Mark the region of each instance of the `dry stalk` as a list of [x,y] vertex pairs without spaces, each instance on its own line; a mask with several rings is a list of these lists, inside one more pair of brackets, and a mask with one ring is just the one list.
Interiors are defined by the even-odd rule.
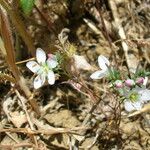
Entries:
[[24,92],[30,103],[32,107],[39,116],[40,114],[39,109],[37,104],[35,100],[33,99],[32,94],[26,84],[25,81],[24,77],[21,75],[15,63],[15,56],[14,52],[15,52],[13,45],[13,42],[12,35],[8,18],[6,11],[1,7],[0,11],[1,19],[0,17],[1,21],[1,33],[3,41],[3,49],[1,49],[5,57],[9,67],[10,67],[10,69],[15,78],[16,82],[20,87],[23,92]]
[[115,63],[117,63],[116,58],[117,54],[115,48],[109,35],[109,28],[108,30],[103,16],[103,15],[102,11],[100,6],[101,6],[100,0],[96,0],[95,3],[96,6],[95,6],[99,15],[100,19],[100,21],[99,21],[102,25],[102,26],[101,30],[105,38],[106,39],[107,39],[111,52],[112,57],[113,56]]
[[13,42],[10,28],[9,23],[6,12],[1,6],[0,12],[1,18],[1,32],[2,38],[4,42],[4,48],[3,46],[2,51],[6,59],[7,63],[11,70],[17,82],[19,80],[19,76],[17,66],[15,64],[15,58],[14,60],[15,56],[13,46]]
[[101,10],[100,5],[99,7],[100,2],[99,4],[98,0],[96,0],[96,6],[100,16],[103,28],[104,28],[104,35],[108,41],[109,45],[113,52],[113,48],[112,43],[107,30],[104,20]]
[[54,33],[54,34],[57,38],[57,34],[53,26],[53,24],[50,19],[49,21],[47,18],[48,17],[45,13],[44,15],[44,12],[43,12],[35,5],[34,4],[35,8],[41,17],[42,19],[47,25],[49,31]]
[[7,150],[13,150],[20,147],[31,147],[36,149],[37,150],[36,146],[34,144],[26,143],[16,143],[18,144],[10,145],[12,144],[8,145],[9,144],[5,145],[3,144],[2,146],[0,143],[0,148],[2,148],[4,150],[4,149]]
[[13,137],[9,132],[5,132],[9,138],[11,138],[15,143],[19,143],[19,140]]
[[[34,56],[33,58],[28,59],[16,62],[15,64],[18,65],[25,63],[32,60],[35,60]],[[2,66],[0,66],[0,69],[3,69],[8,67],[4,65]],[[0,43],[0,45],[1,45],[1,44]],[[2,49],[1,50],[2,52]]]
[[[128,55],[129,48],[126,42],[124,41],[126,41],[126,37],[125,32],[122,26],[122,24],[120,20],[120,18],[118,14],[119,14],[117,10],[116,2],[114,0],[110,0],[108,1],[111,9],[115,24],[115,26],[117,30],[119,36],[121,40],[122,47],[124,52],[125,57],[128,69],[130,70],[128,71],[133,71],[135,70],[137,66],[136,66],[131,62],[133,62],[133,58],[130,58],[129,53]],[[130,75],[130,72],[129,73]]]
[[83,18],[83,21],[88,25],[86,26],[90,26],[89,27],[96,35],[100,35],[101,33],[101,32],[89,19]]
[[47,129],[36,130],[32,130],[29,128],[14,128],[4,129],[0,129],[0,133],[4,132],[17,133],[22,133],[32,135],[36,135],[41,134],[48,135],[61,134],[59,133],[63,134],[68,133],[72,134],[76,134],[77,135],[76,131],[78,131],[82,130],[80,131],[85,130],[91,129],[89,127],[81,126],[82,127],[67,128],[53,128],[49,129],[45,130]]
[[[33,130],[35,129],[30,117],[30,116],[28,112],[25,104],[23,103],[26,101],[24,97],[20,95],[20,94],[16,89],[15,91],[16,95],[17,95],[21,102],[23,109],[25,112],[29,125],[32,131]],[[35,136],[33,136],[34,141],[36,145],[37,147],[38,145],[37,140]]]

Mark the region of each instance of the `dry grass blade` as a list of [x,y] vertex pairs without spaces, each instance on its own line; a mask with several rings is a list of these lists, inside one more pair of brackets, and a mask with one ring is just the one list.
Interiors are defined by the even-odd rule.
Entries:
[[32,130],[29,128],[14,128],[4,129],[0,129],[0,133],[5,132],[9,132],[13,133],[14,132],[27,134],[32,135],[43,134],[48,135],[61,134],[59,133],[63,134],[68,133],[78,135],[76,132],[77,131],[85,131],[89,129],[90,129],[90,127],[80,126],[82,127],[67,128],[58,128],[44,129],[36,130]]
[[[26,116],[31,129],[34,130],[34,126],[30,118],[30,116],[27,110],[27,108],[24,102],[25,100],[26,99],[22,96],[20,94],[17,90],[15,90],[16,94],[20,100],[24,111],[25,111]],[[37,140],[35,136],[31,137],[33,138],[36,145],[38,145],[37,142]]]
[[99,29],[91,22],[87,19],[85,18],[83,18],[84,22],[88,25],[95,34],[100,35],[101,33]]
[[9,27],[9,22],[7,18],[8,18],[6,13],[4,9],[1,7],[0,11],[1,19],[1,34],[4,42],[4,46],[6,51],[5,56],[7,62],[12,72],[15,77],[15,78],[18,82],[19,78],[19,73],[17,67],[16,68],[14,57],[15,59],[14,55],[15,57],[14,53],[13,42],[11,34],[11,31]]

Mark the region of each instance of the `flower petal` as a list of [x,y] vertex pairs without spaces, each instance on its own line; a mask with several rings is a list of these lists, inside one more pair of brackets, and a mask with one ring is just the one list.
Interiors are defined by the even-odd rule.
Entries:
[[77,55],[73,55],[74,60],[76,68],[78,69],[87,70],[91,70],[92,68],[92,67],[87,61],[84,56]]
[[26,63],[26,65],[33,73],[37,73],[40,69],[40,65],[38,64],[34,61],[30,61]]
[[142,107],[142,103],[140,102],[136,102],[132,103],[131,101],[125,101],[124,106],[126,111],[130,112],[131,111],[136,110],[140,110]]
[[47,60],[47,63],[48,65],[51,69],[56,67],[58,64],[56,56],[51,54],[51,58],[50,56]]
[[105,75],[106,77],[107,71],[105,70],[99,70],[95,72],[90,76],[90,78],[95,79],[100,79],[104,77]]
[[34,88],[37,89],[41,87],[45,82],[45,75],[41,74],[42,75],[38,75],[34,80]]
[[102,70],[107,70],[108,69],[107,65],[108,67],[110,64],[109,60],[104,56],[102,55],[101,54],[98,58],[98,62],[99,66]]
[[55,75],[53,71],[49,71],[47,76],[48,78],[48,82],[51,86],[52,85],[55,83]]
[[145,87],[148,81],[148,77],[145,77],[144,80],[143,84]]
[[150,100],[150,90],[146,89],[144,90],[139,91],[140,96],[141,94],[140,100],[144,102],[146,102]]
[[37,48],[36,53],[36,58],[38,63],[41,64],[45,63],[46,59],[46,55],[44,51],[40,48]]

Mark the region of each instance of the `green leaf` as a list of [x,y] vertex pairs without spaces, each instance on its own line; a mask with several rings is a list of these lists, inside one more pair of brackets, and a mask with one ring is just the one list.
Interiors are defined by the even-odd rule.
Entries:
[[135,78],[138,77],[142,76],[143,77],[150,76],[150,72],[148,71],[143,70],[145,69],[142,69],[138,70],[135,74]]
[[34,6],[34,4],[35,0],[20,0],[20,5],[22,9],[22,10],[24,13],[24,14],[28,16],[28,14],[29,16]]
[[120,72],[119,71],[114,69],[115,68],[108,68],[109,74],[109,75],[108,77],[110,81],[115,81],[120,79]]

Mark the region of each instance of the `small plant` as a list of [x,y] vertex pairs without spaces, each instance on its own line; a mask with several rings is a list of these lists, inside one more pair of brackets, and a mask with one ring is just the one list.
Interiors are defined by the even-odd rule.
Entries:
[[[100,55],[98,58],[98,61],[99,67],[103,70],[97,71],[90,76],[93,79],[100,79],[106,76],[107,76],[113,88],[118,92],[119,92],[120,98],[121,99],[123,99],[125,110],[129,112],[135,110],[139,110],[143,107],[144,103],[148,102],[150,99],[150,89],[149,91],[146,87],[147,79],[148,79],[146,75],[148,75],[148,72],[144,71],[137,71],[134,75],[133,73],[133,78],[129,78],[122,80],[120,79],[120,75],[119,71],[115,70],[115,69],[110,67],[110,63],[108,59],[104,56]],[[142,75],[144,76],[141,76]]]

